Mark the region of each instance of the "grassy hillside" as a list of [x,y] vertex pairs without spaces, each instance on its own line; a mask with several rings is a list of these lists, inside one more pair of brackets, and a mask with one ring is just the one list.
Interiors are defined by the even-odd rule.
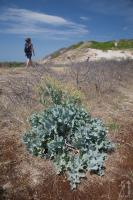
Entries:
[[59,56],[63,53],[69,50],[73,50],[78,48],[83,44],[85,43],[82,41],[76,44],[74,44],[66,48],[62,48],[58,50],[51,54],[51,58],[53,59],[58,57]]
[[[118,41],[108,41],[104,42],[92,41],[84,41],[86,42],[81,41],[66,48],[63,48],[56,51],[49,56],[53,59],[54,59],[58,57],[64,53],[71,50],[82,49],[90,48],[95,49],[104,50],[102,51],[113,50],[129,50],[127,49],[132,50],[133,48],[133,39],[128,40],[124,39],[122,39]],[[115,46],[115,42],[117,42],[117,46]]]
[[115,47],[115,41],[100,42],[92,41],[90,47],[91,48],[105,50],[109,50],[114,49],[118,50],[123,49],[133,49],[133,40],[126,40],[122,39],[122,40],[117,41],[117,47]]

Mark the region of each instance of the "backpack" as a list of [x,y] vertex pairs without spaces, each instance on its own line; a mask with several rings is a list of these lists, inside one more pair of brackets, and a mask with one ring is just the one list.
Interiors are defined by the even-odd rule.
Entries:
[[24,53],[25,52],[27,54],[32,54],[32,44],[25,43]]

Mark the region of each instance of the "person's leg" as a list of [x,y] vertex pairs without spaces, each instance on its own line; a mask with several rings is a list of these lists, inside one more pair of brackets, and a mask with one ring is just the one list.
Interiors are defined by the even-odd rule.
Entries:
[[26,67],[29,67],[30,63],[29,57],[28,59],[27,57]]
[[32,60],[31,59],[32,55],[30,54],[25,55],[27,56],[27,60],[26,67],[32,66]]
[[30,60],[30,64],[28,65],[32,66],[32,60],[30,58],[29,62]]
[[32,58],[31,60],[32,54],[30,54],[29,57],[29,66],[32,66]]

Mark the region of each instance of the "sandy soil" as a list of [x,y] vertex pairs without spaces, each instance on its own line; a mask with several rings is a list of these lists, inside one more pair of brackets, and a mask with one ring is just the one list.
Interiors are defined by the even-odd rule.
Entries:
[[55,64],[71,64],[71,62],[77,63],[87,61],[89,58],[89,61],[101,60],[102,59],[109,60],[113,59],[117,60],[132,59],[133,59],[133,50],[110,50],[104,51],[95,49],[87,48],[83,49],[81,48],[77,48],[79,49],[70,50],[51,60],[51,58],[50,57],[39,62],[44,63],[50,63],[48,62]]

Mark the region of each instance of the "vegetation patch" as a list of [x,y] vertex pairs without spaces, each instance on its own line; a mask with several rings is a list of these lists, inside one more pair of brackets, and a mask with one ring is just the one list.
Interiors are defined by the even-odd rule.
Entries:
[[100,42],[92,41],[90,48],[98,49],[105,50],[112,49],[114,46],[115,48],[114,43],[113,41],[104,42]]
[[8,67],[12,68],[15,67],[13,68],[17,67],[21,67],[25,64],[22,62],[0,62],[0,67]]
[[118,49],[133,49],[133,40],[123,40],[125,39],[121,40],[118,42]]
[[115,47],[115,41],[99,42],[95,41],[91,41],[91,45],[88,46],[91,48],[105,50],[109,50],[114,49],[118,50],[125,49],[132,49],[133,47],[133,40],[119,40],[118,42],[117,40],[117,44]]
[[62,102],[66,102],[72,100],[70,101],[79,102],[77,103],[85,102],[85,97],[84,93],[79,90],[74,86],[70,83],[64,84],[57,80],[49,76],[45,77],[41,79],[40,83],[36,86],[36,94],[37,92],[40,99],[40,101],[46,108],[46,106],[50,106],[54,102],[56,104],[61,104]]
[[61,55],[60,51],[58,51],[54,52],[52,55],[51,53],[51,57],[52,59],[56,58]]
[[[43,158],[52,160],[56,168],[57,174],[66,173],[68,180],[70,181],[71,189],[75,189],[81,180],[81,178],[85,177],[87,171],[94,172],[101,176],[104,174],[104,168],[105,170],[104,162],[107,157],[107,153],[114,148],[114,145],[108,140],[107,135],[107,130],[103,123],[100,119],[94,118],[88,113],[81,103],[80,97],[77,93],[73,95],[62,89],[61,85],[55,84],[55,86],[52,82],[46,82],[45,94],[51,98],[51,104],[48,108],[43,111],[39,113],[35,113],[29,118],[29,122],[31,126],[31,129],[25,133],[23,140],[29,152],[36,156],[39,156]],[[43,93],[43,87],[42,90]]]
[[69,50],[77,49],[78,48],[83,44],[85,43],[82,41],[78,43],[70,46],[71,47],[66,48]]
[[108,127],[110,131],[118,131],[120,129],[120,125],[118,123],[114,122],[113,122],[109,124],[108,123]]

